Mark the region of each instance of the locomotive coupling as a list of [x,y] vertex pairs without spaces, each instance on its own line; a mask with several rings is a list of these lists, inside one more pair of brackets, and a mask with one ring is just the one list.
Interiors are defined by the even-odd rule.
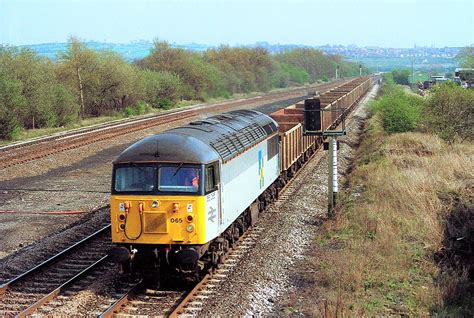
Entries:
[[123,247],[112,247],[108,252],[108,256],[111,260],[113,262],[118,263],[122,263],[130,260],[131,256],[130,252],[127,248]]

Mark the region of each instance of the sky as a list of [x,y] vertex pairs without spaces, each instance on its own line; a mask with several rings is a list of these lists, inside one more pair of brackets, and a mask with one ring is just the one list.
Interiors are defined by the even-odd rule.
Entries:
[[428,46],[442,47],[447,46],[465,46],[474,43],[474,0],[277,0],[85,0],[0,0],[0,44],[19,45],[59,42],[66,42],[70,35],[77,35],[80,39],[114,43],[127,43],[132,41],[160,39],[180,44],[190,43],[239,45],[265,41],[270,43],[315,45],[334,44],[366,46],[399,47]]

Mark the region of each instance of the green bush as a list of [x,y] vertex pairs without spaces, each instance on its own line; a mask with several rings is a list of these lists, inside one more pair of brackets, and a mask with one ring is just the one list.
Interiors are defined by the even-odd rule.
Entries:
[[134,108],[129,106],[130,107],[126,107],[123,111],[123,113],[122,111],[124,117],[129,117],[133,116],[137,114],[135,109]]
[[427,102],[423,108],[423,123],[426,130],[436,133],[442,138],[448,142],[452,142],[456,140],[473,140],[474,132],[474,90],[461,88],[453,83],[445,83],[447,84],[438,85],[433,88]]
[[51,87],[54,102],[53,106],[53,110],[56,115],[56,126],[64,126],[71,123],[77,121],[79,117],[80,107],[72,93],[64,86],[60,84],[57,84]]
[[135,108],[137,116],[138,115],[142,115],[146,113],[147,113],[147,106],[144,102],[140,101],[141,102],[138,102]]
[[415,95],[409,95],[401,89],[395,86],[389,86],[389,91],[385,90],[385,94],[377,100],[371,104],[371,111],[380,115],[382,119],[384,130],[390,133],[395,133],[411,131],[415,129],[419,126],[421,115],[421,111],[423,103],[423,99]]
[[394,82],[398,84],[405,85],[409,85],[409,77],[411,73],[411,71],[407,69],[402,69],[404,70],[395,70],[391,72],[393,77]]
[[158,108],[161,108],[165,110],[171,109],[176,104],[171,100],[169,98],[163,97],[162,98],[158,97],[155,102]]
[[149,108],[144,102],[141,101],[136,104],[136,105],[127,107],[122,111],[122,115],[125,117],[129,117],[133,116],[146,114],[148,112]]

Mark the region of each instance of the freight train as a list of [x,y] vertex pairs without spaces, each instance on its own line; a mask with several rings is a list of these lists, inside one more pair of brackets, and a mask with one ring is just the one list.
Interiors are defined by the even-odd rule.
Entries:
[[[296,171],[311,155],[322,141],[321,137],[303,135],[302,118],[302,105],[297,105],[268,116],[255,110],[239,110],[217,115],[148,137],[132,145],[120,154],[113,163],[112,185],[110,203],[111,209],[112,239],[115,246],[109,253],[112,259],[119,263],[124,271],[129,271],[145,276],[152,276],[157,282],[163,277],[179,276],[197,280],[203,269],[215,267],[222,262],[228,250],[250,226],[254,224],[265,207],[277,197],[279,192]],[[349,111],[372,84],[372,78],[358,78],[338,89],[339,96],[334,89],[331,94],[338,97],[324,107],[342,107]],[[336,125],[343,115],[333,117],[325,126]]]

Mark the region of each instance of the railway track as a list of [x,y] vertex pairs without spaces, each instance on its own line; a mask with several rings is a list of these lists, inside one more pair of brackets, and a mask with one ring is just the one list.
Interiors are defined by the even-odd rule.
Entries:
[[[207,274],[190,290],[180,291],[173,290],[143,291],[143,285],[137,284],[125,292],[98,316],[102,318],[140,316],[166,316],[170,317],[189,316],[194,317],[198,316],[203,307],[203,301],[215,294],[219,289],[219,284],[225,280],[230,272],[235,268],[246,254],[258,241],[265,228],[257,225],[255,225],[246,231],[241,237],[234,247],[227,253],[224,263],[219,265],[217,269]],[[290,197],[291,193],[295,191],[295,181],[308,163],[312,160],[319,160],[320,147],[318,147],[308,160],[300,167],[284,187],[280,193],[278,199],[273,202],[267,209],[270,210],[274,207],[280,205]]]
[[138,283],[126,291],[105,309],[99,316],[100,318],[141,316],[165,316],[176,317],[179,315],[187,314],[196,315],[201,310],[202,300],[209,297],[215,292],[218,285],[226,276],[231,269],[236,266],[245,254],[258,240],[260,234],[265,229],[255,225],[244,234],[226,256],[226,261],[211,273],[206,274],[192,289],[182,290],[146,290],[142,284]]
[[169,111],[169,112],[134,119],[120,120],[109,123],[57,134],[7,146],[0,147],[0,170],[16,165],[31,161],[57,153],[101,141],[114,138],[118,136],[141,130],[162,124],[197,116],[204,111],[207,112],[221,112],[247,104],[256,102],[269,101],[277,101],[297,95],[302,95],[306,93],[308,89],[328,90],[337,86],[345,81],[340,79],[340,81],[324,84],[309,88],[299,89],[288,92],[272,94],[214,104]]
[[108,225],[97,231],[24,273],[0,285],[0,315],[8,317],[13,316],[24,317],[33,313],[43,305],[57,297],[60,293],[74,284],[94,273],[102,267],[105,270],[110,270],[107,257],[107,252],[110,247],[109,239],[110,233],[110,225]]
[[[101,317],[128,317],[132,315],[140,316],[153,315],[167,316],[171,317],[186,316],[197,317],[202,310],[204,302],[218,292],[219,286],[239,263],[246,254],[247,250],[251,249],[258,241],[265,229],[257,224],[245,232],[236,246],[227,253],[225,261],[216,269],[205,275],[201,281],[190,290],[179,293],[164,291],[157,291],[155,298],[142,292],[140,284],[136,286],[122,296],[102,313]],[[322,152],[321,141],[319,140],[315,145],[314,151],[305,162],[301,164],[299,168],[281,191],[278,197],[266,210],[267,214],[269,212],[277,213],[279,207],[286,201],[290,199],[292,195],[300,185],[296,181],[306,166],[311,162],[315,160],[319,162],[322,158]],[[358,102],[358,100],[347,109],[347,113],[351,112]]]
[[[27,272],[0,286],[0,313],[5,316],[25,316],[36,312],[48,315],[52,311],[40,309],[47,303],[54,304],[53,299],[66,296],[60,294],[73,287],[80,288],[102,273],[109,272],[113,269],[107,258],[106,253],[110,246],[104,238],[109,236],[108,226],[99,231]],[[141,290],[142,286],[139,282],[126,282],[116,290],[116,294],[109,298],[101,307],[108,307],[101,315],[107,317],[112,315],[119,316],[161,314],[167,316],[190,315],[197,316],[202,308],[202,302],[217,291],[219,285],[246,254],[247,250],[251,248],[258,240],[260,235],[265,229],[257,225],[247,231],[236,246],[226,256],[226,261],[220,267],[208,275],[191,290],[179,291],[174,290],[168,291],[164,290],[144,292]],[[291,190],[294,181],[307,163],[315,157],[314,154],[296,173],[294,177],[286,184],[279,198],[270,207],[288,198],[287,190]],[[105,128],[105,134],[115,130],[115,125],[113,129]]]

